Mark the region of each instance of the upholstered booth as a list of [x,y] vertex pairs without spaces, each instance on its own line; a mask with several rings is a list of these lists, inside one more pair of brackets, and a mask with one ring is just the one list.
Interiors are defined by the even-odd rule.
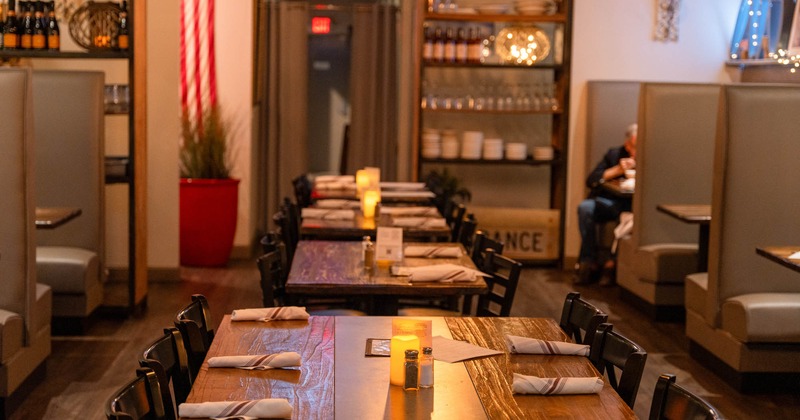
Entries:
[[710,204],[714,142],[720,85],[656,83],[644,83],[641,87],[639,103],[636,182],[633,204],[634,222],[631,235],[619,240],[617,281],[627,301],[634,303],[659,320],[683,320],[684,277],[697,271],[698,225],[684,223],[657,210],[658,204]]
[[37,269],[39,281],[52,287],[54,329],[67,332],[81,329],[86,318],[102,303],[105,274],[104,259],[104,106],[103,102],[104,76],[103,72],[66,71],[33,71],[34,116],[36,144],[35,155],[37,167],[36,180],[36,203],[41,206],[81,208],[82,213],[79,217],[55,229],[44,229],[37,231]]
[[31,82],[31,74],[29,70],[0,68],[0,90],[4,99],[0,102],[0,113],[3,117],[3,122],[0,126],[0,155],[2,159],[0,166],[0,242],[0,284],[2,288],[0,295],[0,417],[4,417],[25,397],[27,385],[44,376],[45,360],[51,350],[50,328],[51,290],[47,285],[36,284],[35,254],[33,138]]
[[755,247],[796,245],[800,236],[799,208],[800,150],[800,87],[784,85],[730,85],[723,88],[721,94],[715,153],[708,273],[687,276],[686,297],[686,333],[690,341],[690,352],[740,390],[764,392],[769,388],[787,388],[795,393],[800,385],[800,275],[756,254]]

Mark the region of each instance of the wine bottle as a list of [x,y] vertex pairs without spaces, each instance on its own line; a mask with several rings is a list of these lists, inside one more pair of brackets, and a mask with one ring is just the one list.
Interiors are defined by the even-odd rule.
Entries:
[[444,60],[444,49],[445,41],[444,36],[440,27],[436,27],[434,32],[434,36],[433,57],[434,61],[441,62]]
[[41,1],[37,1],[34,5],[35,10],[34,15],[32,42],[32,48],[35,50],[43,50],[47,48],[47,41],[45,32],[46,28],[44,20],[44,15]]
[[454,28],[448,27],[446,31],[445,43],[444,50],[444,61],[449,62],[455,62],[456,56],[456,38]]
[[456,61],[460,63],[466,63],[468,60],[468,41],[464,27],[458,29],[457,34],[456,45],[455,49],[456,55]]
[[424,32],[423,58],[426,61],[432,61],[433,57],[434,36],[433,32],[433,28],[429,26],[426,26]]
[[53,51],[60,51],[60,31],[55,12],[55,1],[49,2],[46,24],[47,48]]
[[0,50],[2,50],[4,45],[4,37],[5,19],[3,5],[4,4],[0,3]]
[[117,29],[116,38],[116,45],[119,50],[126,51],[129,49],[129,33],[128,22],[127,1],[123,0],[122,2],[121,9],[119,16],[119,21]]
[[468,62],[473,63],[480,63],[482,54],[482,43],[479,32],[481,29],[473,27],[469,29],[468,52]]
[[21,8],[24,12],[22,22],[22,28],[20,40],[20,45],[21,49],[32,49],[33,45],[34,19],[30,0],[25,2],[21,2]]
[[8,5],[7,19],[5,23],[3,35],[3,41],[4,49],[15,49],[19,48],[19,23],[16,16],[15,5],[16,7],[15,0],[9,0]]

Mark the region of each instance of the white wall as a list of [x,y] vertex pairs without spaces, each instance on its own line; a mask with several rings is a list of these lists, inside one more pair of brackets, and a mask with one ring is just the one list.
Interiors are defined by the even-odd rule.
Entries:
[[679,38],[677,42],[666,43],[655,41],[652,37],[655,19],[655,0],[575,0],[574,9],[572,71],[570,107],[569,175],[566,211],[566,223],[565,256],[577,257],[580,241],[577,225],[577,205],[585,197],[585,140],[586,82],[590,80],[624,80],[721,83],[730,82],[737,76],[736,71],[724,67],[740,0],[682,0],[679,15]]

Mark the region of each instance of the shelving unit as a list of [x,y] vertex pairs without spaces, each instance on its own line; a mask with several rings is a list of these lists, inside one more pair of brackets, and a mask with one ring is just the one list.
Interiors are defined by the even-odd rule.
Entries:
[[[414,61],[419,73],[415,78],[416,108],[414,117],[416,132],[413,157],[418,179],[423,179],[431,169],[448,168],[461,177],[465,187],[471,189],[478,179],[488,184],[476,187],[498,198],[496,207],[558,210],[557,257],[535,262],[561,263],[563,259],[563,232],[566,197],[567,153],[572,11],[573,0],[561,0],[557,14],[550,15],[516,15],[512,7],[508,14],[435,13],[426,10],[427,2],[418,2],[415,40],[418,52]],[[427,158],[422,155],[422,128],[453,129],[460,131],[484,131],[485,137],[502,138],[506,143],[515,142],[527,143],[529,151],[536,146],[551,146],[554,152],[553,160],[533,160],[530,155],[524,160],[451,159]],[[425,28],[431,26],[448,27],[458,25],[483,27],[484,59],[482,63],[469,63],[426,61],[422,56]],[[551,46],[550,56],[530,66],[507,63],[494,54],[493,41],[501,29],[510,26],[537,26],[548,34]],[[440,90],[447,91],[449,84],[462,91],[449,96],[469,95],[469,98],[494,95],[499,98],[503,88],[517,97],[534,97],[532,86],[538,86],[535,95],[554,98],[556,107],[523,107],[506,105],[509,109],[476,109],[465,105],[431,106],[430,96],[438,96]],[[537,196],[527,202],[519,198],[526,195]],[[515,185],[508,186],[508,178],[514,178]],[[553,93],[542,94],[543,86]],[[473,190],[473,202],[480,199]],[[504,202],[503,193],[511,197]]]
[[[111,312],[127,314],[139,311],[146,305],[147,291],[146,216],[146,104],[145,29],[146,1],[129,0],[129,23],[133,27],[129,51],[102,50],[94,51],[43,51],[21,50],[0,50],[0,58],[91,60],[127,60],[128,70],[128,81],[130,92],[130,107],[127,113],[107,113],[106,116],[119,115],[128,115],[128,156],[119,156],[107,157],[107,165],[124,166],[124,176],[112,175],[106,177],[106,184],[128,184],[128,260],[126,289],[124,293],[107,292],[103,310]],[[66,22],[62,22],[62,37],[67,36]]]

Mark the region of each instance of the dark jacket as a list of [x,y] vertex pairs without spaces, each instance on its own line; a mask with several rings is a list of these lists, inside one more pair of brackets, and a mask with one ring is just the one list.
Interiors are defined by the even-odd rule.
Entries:
[[[590,190],[589,197],[605,197],[616,201],[620,200],[627,201],[628,206],[631,200],[628,198],[622,198],[615,196],[601,187],[602,177],[605,170],[614,166],[618,165],[621,159],[631,157],[624,146],[619,146],[608,150],[602,159],[588,176],[586,180],[586,185]],[[623,178],[623,175],[618,178]]]

